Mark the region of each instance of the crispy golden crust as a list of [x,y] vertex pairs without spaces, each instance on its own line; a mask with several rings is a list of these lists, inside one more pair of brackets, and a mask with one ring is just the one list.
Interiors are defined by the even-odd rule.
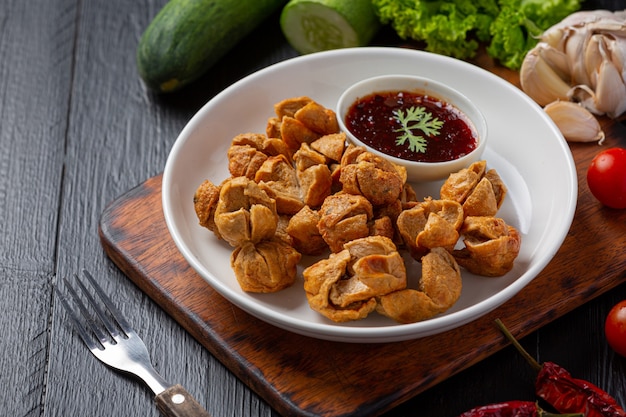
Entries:
[[319,213],[308,206],[304,206],[300,211],[290,218],[286,231],[292,240],[294,248],[303,254],[310,255],[318,255],[328,250],[328,246],[319,231],[318,226],[320,218]]
[[443,199],[447,199],[455,201],[462,204],[483,175],[486,168],[486,161],[478,161],[465,168],[455,173],[450,174],[447,180],[445,181],[440,190],[440,197]]
[[486,172],[484,177],[488,179],[492,186],[496,202],[496,205],[499,210],[506,196],[508,190],[506,186],[499,175],[495,169],[491,169]]
[[373,209],[371,204],[364,196],[340,193],[331,195],[325,199],[320,209],[320,220],[318,224],[318,228],[320,233],[332,252],[338,252],[342,250],[344,244],[352,240],[365,237],[369,235],[369,227],[368,222],[373,218]]
[[194,209],[198,218],[200,225],[216,233],[217,233],[217,228],[214,221],[214,216],[218,201],[219,201],[220,187],[216,186],[209,180],[205,180],[197,189],[194,195]]
[[270,117],[267,122],[265,132],[268,138],[276,138],[282,140],[280,134],[280,130],[281,118],[277,117]]
[[314,100],[306,96],[300,96],[296,97],[289,98],[282,100],[274,105],[274,111],[277,117],[281,119],[286,116],[290,117],[294,117],[296,112]]
[[242,176],[253,179],[256,172],[269,156],[248,145],[236,145],[229,148],[227,155],[229,163],[228,166],[231,176],[235,177]]
[[312,130],[298,120],[292,117],[286,116],[282,118],[280,125],[280,137],[292,151],[297,151],[302,143],[311,143],[321,137],[322,135]]
[[265,135],[256,133],[245,133],[237,135],[232,141],[231,146],[227,152],[229,171],[232,177],[245,176],[253,180],[255,174],[268,157],[282,155],[290,162],[291,156],[291,152],[287,145],[280,139],[269,138]]
[[247,241],[258,242],[265,239],[269,239],[274,236],[278,221],[278,217],[275,200],[269,197],[255,182],[244,177],[237,177],[225,181],[220,190],[219,200],[216,207],[214,219],[219,235],[232,246],[236,247]]
[[314,101],[311,101],[296,111],[293,117],[313,131],[323,135],[334,134],[339,132],[339,127],[336,115],[334,111],[325,107]]
[[339,179],[343,187],[344,192],[352,194],[362,195],[370,201],[375,206],[380,206],[390,204],[399,199],[404,187],[405,181],[401,173],[394,164],[380,157],[369,152],[361,152],[353,158],[345,158],[341,166],[340,177]]
[[320,207],[332,191],[332,180],[331,173],[327,165],[321,164],[309,168],[303,171],[298,171],[298,178],[304,203],[312,207]]
[[440,192],[441,199],[446,199],[455,201],[462,204],[465,216],[495,216],[502,204],[506,195],[507,191],[506,187],[496,171],[494,169],[486,170],[486,161],[478,161],[468,167],[450,175],[441,187]]
[[370,225],[369,230],[369,236],[382,236],[386,237],[395,242],[396,240],[396,234],[393,220],[389,216],[384,216],[375,219]]
[[243,290],[248,292],[267,293],[279,291],[292,285],[295,281],[297,270],[297,265],[302,256],[290,245],[278,239],[268,241],[261,241],[255,244],[249,241],[243,243],[232,252],[231,259],[231,264],[238,282]]
[[437,200],[427,199],[422,202],[401,212],[397,220],[397,225],[400,236],[414,259],[419,260],[432,248],[442,247],[452,251],[459,238],[459,230],[463,221],[463,211],[460,203],[450,200]]
[[481,216],[477,217],[466,217],[461,232],[464,237],[464,248],[453,251],[455,258],[459,264],[469,271],[478,275],[494,277],[502,276],[511,270],[519,253],[521,242],[521,237],[516,229],[500,218]]
[[319,208],[332,191],[332,179],[331,172],[327,164],[327,160],[325,156],[311,148],[308,144],[303,143],[300,148],[294,155],[294,159],[296,170],[296,175],[300,188],[303,203],[312,207]]
[[474,188],[463,203],[463,209],[466,216],[493,216],[497,213],[498,209],[494,191],[491,183],[487,178],[483,177]]
[[304,205],[301,195],[295,168],[284,155],[269,157],[255,173],[254,180],[269,196],[276,200],[276,209],[279,214],[287,214],[292,215],[298,212]]
[[330,160],[336,162],[340,162],[345,148],[346,136],[344,132],[338,132],[340,133],[326,134],[310,144],[312,148]]
[[402,258],[391,240],[384,237],[378,236],[353,240],[345,245],[344,249],[308,267],[303,273],[307,298],[311,307],[333,321],[341,322],[363,318],[375,309],[377,297],[406,287],[406,271]]
[[411,323],[425,320],[444,312],[454,305],[460,296],[462,288],[461,272],[458,265],[448,251],[442,248],[433,248],[422,260],[422,276],[420,280],[418,289],[407,288],[378,297],[377,312],[401,323]]

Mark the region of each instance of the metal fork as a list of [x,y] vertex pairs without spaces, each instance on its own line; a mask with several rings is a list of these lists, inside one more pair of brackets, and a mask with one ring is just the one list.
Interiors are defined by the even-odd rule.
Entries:
[[92,353],[102,362],[114,369],[130,373],[140,378],[155,393],[155,403],[162,414],[166,416],[179,417],[210,417],[209,413],[180,385],[172,385],[159,375],[152,365],[146,347],[143,342],[88,271],[83,270],[84,275],[90,283],[98,297],[110,314],[105,312],[78,276],[76,276],[76,281],[80,290],[96,317],[92,314],[68,280],[64,279],[67,289],[80,313],[70,306],[70,302],[56,286],[55,289],[63,306],[69,315],[76,331]]

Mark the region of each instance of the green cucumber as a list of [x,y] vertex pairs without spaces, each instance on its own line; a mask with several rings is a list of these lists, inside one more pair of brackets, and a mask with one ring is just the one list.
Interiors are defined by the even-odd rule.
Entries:
[[137,52],[137,63],[139,74],[148,87],[159,92],[171,92],[179,89],[200,77],[236,44],[271,14],[286,4],[286,0],[170,0],[155,17],[143,34],[139,42]]
[[301,54],[305,54],[333,49],[363,46],[369,43],[380,27],[380,22],[375,12],[370,0],[291,0],[283,9],[280,19],[281,28],[286,38],[293,48]]

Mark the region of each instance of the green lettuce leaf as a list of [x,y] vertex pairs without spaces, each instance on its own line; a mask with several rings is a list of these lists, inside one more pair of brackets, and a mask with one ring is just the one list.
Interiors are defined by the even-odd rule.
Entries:
[[390,24],[401,38],[417,40],[425,43],[425,50],[459,58],[470,58],[474,56],[480,41],[487,41],[490,35],[489,28],[498,10],[497,0],[457,0],[453,1],[413,0],[373,0],[373,4],[379,18],[383,24]]
[[546,29],[580,8],[581,0],[455,0],[451,1],[435,0],[371,0],[381,23],[390,25],[401,38],[423,42],[425,50],[462,59],[474,58],[481,43],[487,45],[487,53],[503,65],[512,69],[518,69],[527,51],[536,45],[538,36]]
[[580,0],[500,0],[500,12],[490,27],[491,40],[487,48],[487,53],[505,66],[512,69],[519,69],[527,52],[538,43],[538,37],[546,30],[580,8]]

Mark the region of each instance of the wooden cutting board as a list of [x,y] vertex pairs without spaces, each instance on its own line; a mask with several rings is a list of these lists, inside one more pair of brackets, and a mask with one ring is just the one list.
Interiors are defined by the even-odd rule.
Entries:
[[239,378],[283,415],[318,416],[378,415],[493,354],[507,344],[492,322],[499,317],[519,338],[532,332],[626,280],[626,210],[614,210],[603,207],[592,197],[586,184],[585,173],[593,156],[602,149],[611,146],[626,147],[626,128],[618,121],[601,120],[608,138],[602,148],[595,144],[570,144],[577,165],[579,185],[578,205],[572,226],[560,250],[543,272],[516,296],[496,310],[462,327],[437,335],[411,341],[381,344],[351,344],[312,339],[285,331],[256,319],[231,304],[211,288],[186,262],[171,239],[164,221],[161,203],[161,175],[153,177],[125,194],[108,206],[101,218],[100,237],[107,254],[127,276],[177,321]]

